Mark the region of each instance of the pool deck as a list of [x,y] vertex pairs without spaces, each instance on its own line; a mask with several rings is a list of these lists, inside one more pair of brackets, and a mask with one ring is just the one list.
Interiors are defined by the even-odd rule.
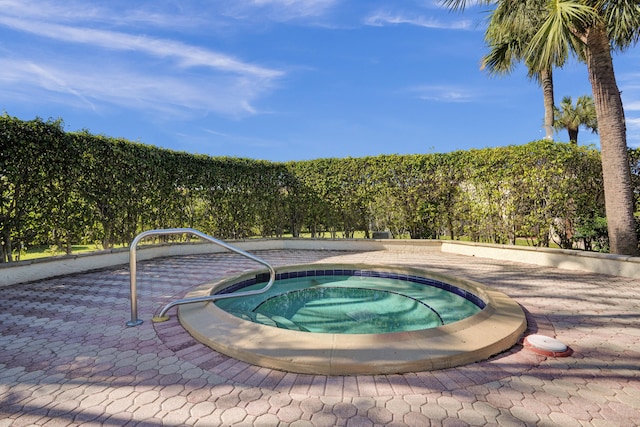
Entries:
[[486,361],[444,370],[391,375],[329,376],[285,373],[240,362],[210,350],[187,334],[174,316],[167,322],[154,324],[149,320],[162,305],[203,283],[257,267],[252,262],[230,253],[199,255],[145,261],[138,264],[139,311],[144,323],[137,327],[125,327],[130,317],[128,268],[119,267],[0,288],[0,426],[144,425],[153,426],[382,426],[476,425],[640,426],[640,278],[634,279],[450,254],[376,251],[360,252],[271,250],[255,253],[275,266],[302,263],[357,263],[398,265],[419,267],[480,282],[510,296],[526,310],[530,332],[558,338],[573,349],[571,357],[543,357],[519,345]]

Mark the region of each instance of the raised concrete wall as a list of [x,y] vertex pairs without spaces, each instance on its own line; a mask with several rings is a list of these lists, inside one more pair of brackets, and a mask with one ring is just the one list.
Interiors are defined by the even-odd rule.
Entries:
[[502,260],[512,261],[571,270],[577,270],[625,277],[640,278],[640,257],[633,257],[573,250],[498,245],[482,244],[466,242],[457,242],[443,241],[441,248],[442,252]]
[[[441,251],[441,252],[528,263],[537,265],[584,271],[635,278],[640,277],[640,258],[578,251],[482,244],[463,242],[391,239],[387,240],[365,239],[344,240],[306,239],[257,239],[229,243],[245,251],[274,250],[352,250],[356,251],[381,250],[404,252]],[[0,287],[58,276],[122,265],[128,268],[129,260],[129,250],[124,248],[115,250],[40,259],[0,265]],[[207,243],[191,243],[185,244],[146,246],[139,247],[137,253],[139,260],[173,256],[223,252],[227,250],[216,245]]]

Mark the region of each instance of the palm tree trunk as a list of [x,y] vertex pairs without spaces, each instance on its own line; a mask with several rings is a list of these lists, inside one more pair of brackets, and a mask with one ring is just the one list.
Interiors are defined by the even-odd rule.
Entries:
[[543,90],[544,104],[544,119],[545,139],[549,140],[553,140],[554,110],[554,101],[553,78],[552,68],[543,69],[540,73],[540,82]]
[[591,82],[599,129],[601,145],[601,154],[605,195],[605,203],[610,244],[610,252],[615,254],[638,255],[638,244],[633,213],[633,204],[626,138],[626,130],[623,107],[613,68],[609,39],[604,28],[595,25],[589,29],[586,35],[586,56],[589,78]]

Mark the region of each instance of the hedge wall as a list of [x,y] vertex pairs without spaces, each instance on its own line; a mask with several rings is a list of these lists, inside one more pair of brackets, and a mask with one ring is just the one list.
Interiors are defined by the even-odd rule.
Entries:
[[[11,261],[23,246],[41,244],[69,248],[77,242],[100,242],[106,249],[118,243],[128,244],[137,233],[151,228],[192,227],[222,239],[309,234],[313,236],[352,237],[357,231],[367,236],[374,230],[390,230],[394,235],[414,238],[467,237],[475,241],[513,243],[517,237],[526,237],[536,244],[549,245],[550,237],[563,247],[571,247],[577,242],[587,249],[606,245],[601,228],[604,215],[603,191],[599,152],[593,148],[539,140],[527,144],[439,154],[395,155],[276,163],[239,158],[194,155],[84,132],[65,132],[61,121],[23,121],[5,114],[0,119],[0,215],[1,261]],[[640,150],[629,150],[637,210],[640,210]]]

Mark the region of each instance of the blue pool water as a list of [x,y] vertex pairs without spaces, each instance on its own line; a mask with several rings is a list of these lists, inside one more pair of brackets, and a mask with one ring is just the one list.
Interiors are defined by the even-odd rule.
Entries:
[[[363,334],[375,334],[426,329],[436,327],[466,318],[480,311],[484,306],[484,302],[476,296],[462,289],[436,280],[401,274],[385,273],[357,270],[316,270],[304,272],[281,273],[270,290],[263,294],[219,300],[215,302],[218,307],[240,318],[262,324],[287,329],[320,333]],[[264,288],[266,281],[259,277],[228,287],[224,292]]]

